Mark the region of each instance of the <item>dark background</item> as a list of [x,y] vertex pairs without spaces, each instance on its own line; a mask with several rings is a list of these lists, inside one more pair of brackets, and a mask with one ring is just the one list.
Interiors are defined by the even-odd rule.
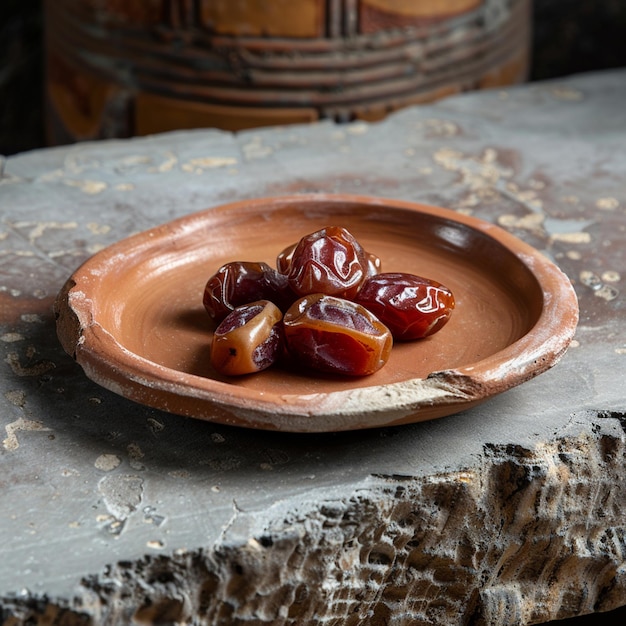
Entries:
[[[579,72],[621,67],[626,67],[626,2],[622,0],[534,0],[533,34],[533,54],[530,80],[553,78]],[[41,14],[42,0],[0,0],[0,154],[6,155],[39,147],[44,144],[42,91],[43,87],[42,47],[43,22]]]

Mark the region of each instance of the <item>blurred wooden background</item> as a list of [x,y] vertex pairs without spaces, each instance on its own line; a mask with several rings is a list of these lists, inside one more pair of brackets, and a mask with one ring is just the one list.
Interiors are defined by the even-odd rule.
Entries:
[[[530,80],[551,78],[578,72],[626,66],[626,3],[619,0],[534,0],[532,24],[532,52],[530,72]],[[44,64],[42,0],[1,0],[0,5],[0,154],[6,155],[43,146],[45,142],[44,133],[44,109],[43,98]]]

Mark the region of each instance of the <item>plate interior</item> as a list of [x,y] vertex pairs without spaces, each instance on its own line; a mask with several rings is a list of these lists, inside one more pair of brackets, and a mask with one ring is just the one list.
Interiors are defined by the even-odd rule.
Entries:
[[[124,349],[147,360],[175,371],[265,393],[290,394],[326,393],[349,388],[395,383],[428,376],[431,372],[462,367],[494,355],[528,333],[541,314],[543,298],[541,287],[525,263],[512,251],[483,232],[447,217],[390,206],[366,206],[356,203],[297,202],[272,207],[206,212],[188,221],[157,229],[146,242],[146,237],[127,243],[122,253],[103,260],[107,270],[100,272],[99,297],[93,300],[94,314],[102,326]],[[408,272],[434,279],[451,288],[457,304],[449,323],[438,334],[423,340],[395,344],[389,361],[376,375],[360,378],[341,378],[276,367],[254,375],[225,379],[210,368],[209,354],[214,325],[203,309],[202,298],[205,282],[222,264],[233,260],[264,261],[275,267],[276,256],[283,248],[311,232],[330,225],[343,226],[352,232],[367,250],[380,256],[383,270]]]

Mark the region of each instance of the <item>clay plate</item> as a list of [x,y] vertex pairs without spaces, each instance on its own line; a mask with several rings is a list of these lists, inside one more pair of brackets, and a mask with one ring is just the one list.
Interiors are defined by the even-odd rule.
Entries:
[[[568,278],[542,254],[497,226],[444,209],[382,198],[322,194],[248,200],[197,213],[130,237],[94,255],[73,274],[56,299],[57,330],[64,349],[76,359],[91,380],[131,400],[177,414],[218,422],[262,429],[301,432],[319,432],[378,427],[432,419],[458,412],[544,372],[558,361],[572,339],[578,319],[577,299]],[[208,358],[213,326],[201,304],[205,281],[221,264],[233,260],[264,261],[274,265],[276,253],[302,236],[329,225],[346,226],[367,248],[381,257],[384,271],[407,271],[434,279],[453,290],[457,305],[449,323],[437,334],[425,340],[395,345],[389,362],[375,375],[359,378],[336,378],[275,368],[243,378],[227,379],[212,372]]]

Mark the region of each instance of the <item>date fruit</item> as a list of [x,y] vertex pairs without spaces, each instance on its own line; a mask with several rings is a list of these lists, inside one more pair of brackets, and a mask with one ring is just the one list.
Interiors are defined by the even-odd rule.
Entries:
[[217,325],[211,348],[211,364],[222,374],[232,376],[258,372],[283,359],[325,373],[363,377],[376,372],[388,361],[394,341],[407,341],[425,338],[439,331],[448,321],[455,306],[454,296],[448,288],[434,280],[403,272],[382,272],[381,258],[365,250],[352,234],[343,227],[329,226],[303,237],[277,254],[275,270],[264,262],[235,261],[224,265],[206,282],[203,298],[204,308]]
[[241,305],[260,300],[270,300],[282,310],[286,310],[297,297],[291,290],[287,277],[263,262],[249,262],[237,261],[225,264],[212,276],[208,280],[205,287],[203,297],[203,304],[207,312],[212,319],[219,323],[233,310]]
[[375,315],[384,324],[389,328],[395,340],[410,340],[423,338],[433,334],[442,328],[447,322],[455,306],[455,300],[450,290],[438,282],[408,273],[381,273],[367,279],[363,284],[355,300]]
[[220,373],[231,376],[250,374],[261,371],[273,365],[282,353],[283,344],[282,314],[276,305],[266,300],[262,300],[242,305],[228,314],[215,330],[210,355],[211,364]]
[[[295,249],[298,243],[294,243],[282,250],[278,255],[276,261],[276,266],[279,273],[284,274],[288,274]],[[380,257],[372,253],[366,252],[366,259],[367,263],[366,270],[366,277],[373,276],[381,271],[382,263]]]
[[279,253],[276,260],[276,265],[278,272],[285,275],[288,274],[291,263],[293,256],[297,243],[295,243],[288,246]]
[[366,278],[373,276],[381,272],[382,266],[382,262],[380,258],[376,255],[372,253],[366,252],[367,265]]
[[299,363],[319,371],[337,374],[357,376],[369,375],[377,371],[387,362],[392,348],[393,340],[390,331],[368,310],[354,302],[328,295],[319,293],[305,296],[294,303],[285,314],[283,320],[286,347],[288,354]]
[[280,266],[288,266],[287,276],[292,289],[298,296],[319,293],[350,299],[356,295],[362,283],[371,271],[369,256],[350,232],[340,227],[331,226],[302,237],[291,254],[286,249],[279,257]]

